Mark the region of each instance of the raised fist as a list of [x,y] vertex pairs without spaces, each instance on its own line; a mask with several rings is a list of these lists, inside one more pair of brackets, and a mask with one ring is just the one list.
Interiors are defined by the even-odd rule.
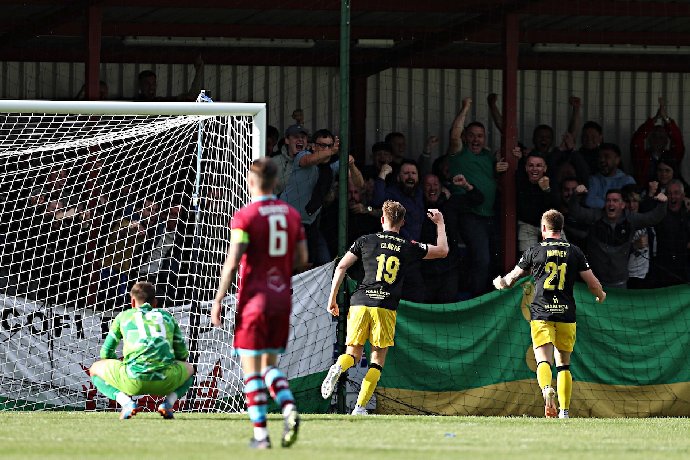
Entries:
[[388,175],[392,172],[392,167],[388,164],[383,164],[379,173],[379,178],[385,180]]
[[580,184],[576,187],[575,191],[578,195],[585,194],[589,191],[588,190],[586,186],[582,184]]
[[548,176],[544,176],[538,180],[538,184],[540,188],[544,191],[550,190],[550,181]]

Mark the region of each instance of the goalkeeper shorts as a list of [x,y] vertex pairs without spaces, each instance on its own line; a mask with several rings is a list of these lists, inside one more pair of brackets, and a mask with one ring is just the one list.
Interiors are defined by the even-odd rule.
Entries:
[[102,377],[105,382],[126,394],[131,395],[147,395],[165,396],[182,386],[188,380],[189,376],[184,362],[178,361],[159,372],[164,376],[162,380],[141,380],[133,378],[129,376],[125,365],[122,361],[113,359],[106,360]]

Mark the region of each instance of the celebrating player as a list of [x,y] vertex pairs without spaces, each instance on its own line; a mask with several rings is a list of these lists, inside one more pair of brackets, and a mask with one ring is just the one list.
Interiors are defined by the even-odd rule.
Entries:
[[382,372],[388,348],[394,345],[394,336],[397,310],[407,267],[416,259],[432,259],[445,257],[449,253],[443,216],[437,209],[429,209],[427,214],[437,228],[437,245],[428,245],[409,241],[398,235],[403,224],[406,210],[400,203],[388,200],[383,205],[383,215],[381,219],[383,231],[358,238],[343,257],[335,270],[327,309],[334,316],[340,315],[335,296],[345,276],[346,270],[361,258],[365,274],[363,280],[352,296],[347,323],[346,352],[338,357],[336,363],[332,365],[320,389],[324,400],[330,397],[341,374],[360,360],[366,340],[370,342],[372,349],[369,368],[362,383],[353,415],[367,415],[365,407],[373,394]]
[[[593,273],[583,253],[578,247],[560,238],[564,223],[564,216],[558,211],[551,209],[543,214],[541,220],[541,230],[543,241],[527,250],[513,270],[504,277],[498,276],[492,282],[497,289],[504,289],[513,286],[516,281],[531,271],[535,281],[535,295],[530,306],[530,327],[537,367],[537,378],[545,403],[545,416],[551,418],[569,418],[569,406],[572,393],[572,376],[569,369],[571,354],[574,348],[576,332],[576,306],[573,293],[573,287],[578,272],[598,302],[602,303],[607,298],[599,281]],[[557,368],[557,388],[559,407],[557,412],[555,401],[556,392],[551,385],[554,354]]]
[[[186,361],[189,353],[178,324],[169,312],[156,307],[155,288],[150,282],[138,282],[131,288],[132,309],[121,312],[113,321],[109,332],[100,351],[101,359],[91,366],[90,373],[93,383],[100,392],[109,398],[117,401],[122,407],[120,419],[129,419],[141,410],[130,396],[146,394],[167,397],[158,407],[158,412],[166,419],[174,418],[173,407],[178,398],[184,395],[193,383],[194,366]],[[124,360],[118,360],[115,352],[120,340],[124,340],[123,349]]]
[[214,326],[222,326],[222,301],[241,267],[235,324],[234,347],[240,358],[245,380],[245,392],[249,418],[254,426],[254,435],[250,442],[250,448],[265,449],[272,447],[267,430],[267,390],[281,409],[284,419],[284,429],[281,445],[287,448],[296,441],[300,420],[286,376],[275,366],[278,354],[284,352],[287,343],[291,310],[291,278],[293,267],[303,267],[307,260],[307,246],[299,212],[272,194],[277,178],[277,168],[269,158],[253,161],[248,176],[248,183],[253,202],[233,215],[230,245],[211,312],[211,321]]

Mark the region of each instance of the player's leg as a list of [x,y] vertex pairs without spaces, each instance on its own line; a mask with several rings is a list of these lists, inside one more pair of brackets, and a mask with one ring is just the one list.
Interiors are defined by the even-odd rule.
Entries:
[[138,413],[141,410],[131,398],[131,393],[129,394],[124,390],[126,386],[122,379],[127,377],[122,371],[124,368],[122,361],[113,359],[107,359],[94,362],[89,370],[92,382],[101,393],[110,399],[115,400],[119,403],[122,408],[120,419],[129,419]]
[[324,399],[330,398],[342,373],[346,371],[361,359],[364,344],[369,337],[371,329],[371,316],[368,307],[362,306],[351,306],[348,312],[346,344],[347,348],[345,353],[339,356],[335,363],[331,367],[321,386],[321,394]]
[[372,348],[369,368],[362,382],[356,405],[352,413],[354,415],[365,415],[367,410],[365,408],[372,396],[376,388],[381,375],[387,354],[388,348],[394,345],[394,339],[396,319],[396,312],[383,308],[369,308],[372,318],[371,327],[371,333],[369,338]]
[[573,383],[572,375],[570,371],[570,362],[572,350],[574,349],[576,327],[576,323],[556,323],[557,331],[555,346],[555,360],[557,372],[557,389],[559,405],[559,418],[569,418],[569,408],[572,395]]
[[175,382],[176,388],[167,394],[163,402],[158,407],[158,411],[164,419],[170,419],[174,418],[174,406],[178,399],[184,396],[194,382],[195,367],[190,363],[181,361],[177,361],[170,370],[171,373],[170,380]]
[[369,368],[362,382],[355,407],[353,410],[352,415],[367,415],[366,405],[368,404],[376,388],[382,372],[388,349],[387,347],[382,348],[372,345],[372,350],[370,360]]
[[536,373],[538,385],[542,391],[545,405],[545,416],[549,418],[554,418],[557,414],[556,401],[555,403],[556,392],[552,385],[552,366],[554,355],[555,328],[552,322],[537,320],[532,320],[530,324],[534,352],[537,365]]
[[266,385],[261,375],[263,353],[253,352],[250,350],[237,350],[240,355],[242,368],[244,376],[245,390],[245,395],[248,415],[254,427],[254,435],[250,442],[250,447],[260,449],[266,449],[271,447],[267,429],[267,408],[268,398]]
[[277,355],[272,353],[267,353],[262,356],[262,369],[261,374],[271,396],[279,407],[284,418],[284,430],[281,442],[282,447],[290,447],[297,439],[300,423],[300,419],[293,394],[290,389],[288,379],[280,369],[276,367]]

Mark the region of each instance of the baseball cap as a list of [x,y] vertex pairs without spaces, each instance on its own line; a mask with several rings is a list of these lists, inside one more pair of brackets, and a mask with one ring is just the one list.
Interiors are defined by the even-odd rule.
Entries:
[[295,124],[288,127],[285,132],[285,136],[287,137],[291,135],[295,135],[301,133],[303,133],[308,136],[309,134],[307,129],[300,125],[296,124]]

